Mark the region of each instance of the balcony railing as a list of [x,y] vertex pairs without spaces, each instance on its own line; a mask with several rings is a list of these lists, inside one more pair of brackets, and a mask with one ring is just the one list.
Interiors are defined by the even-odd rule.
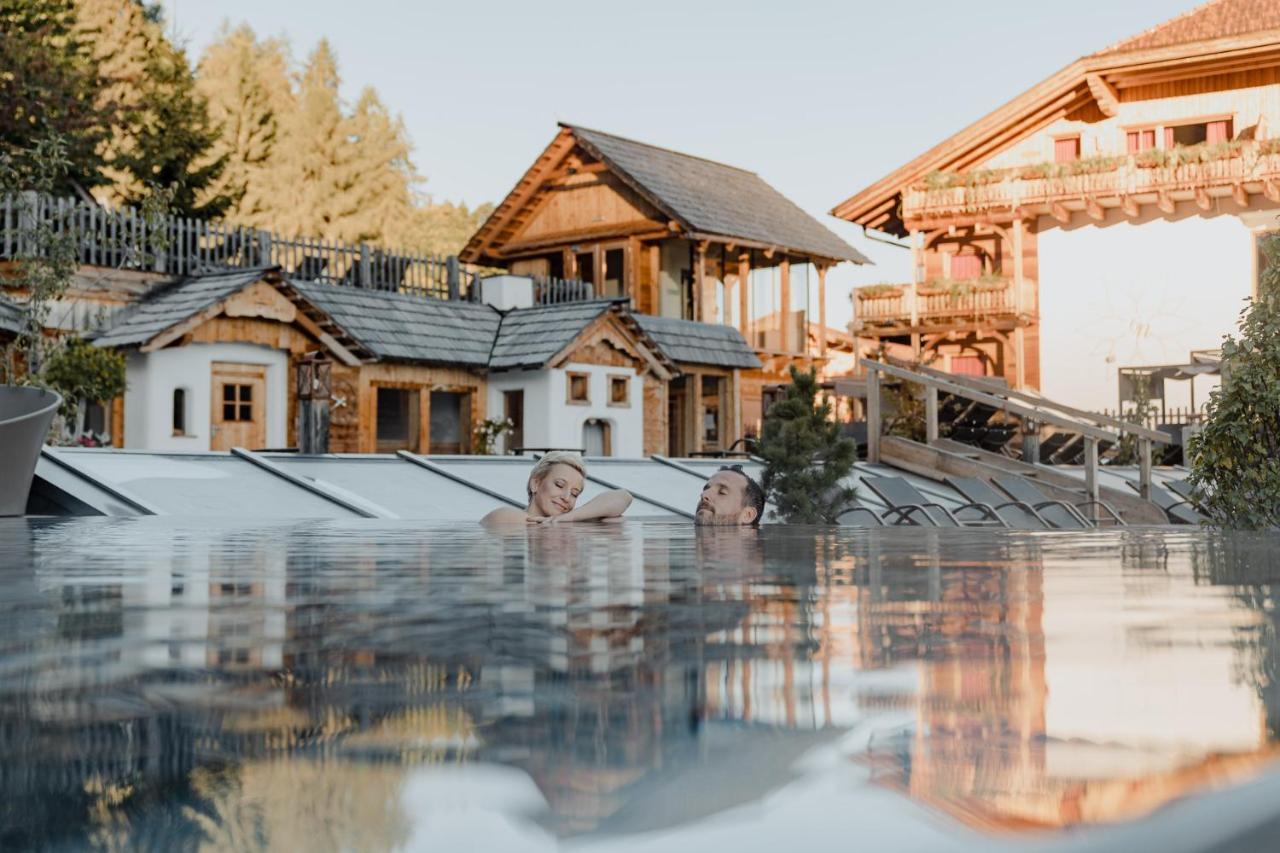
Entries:
[[0,260],[14,259],[39,251],[52,240],[71,239],[78,262],[84,265],[153,272],[175,276],[197,275],[232,268],[280,266],[290,278],[445,299],[477,299],[479,271],[463,267],[456,257],[388,250],[364,244],[314,238],[288,237],[268,231],[175,216],[148,217],[131,208],[110,209],[73,199],[24,193],[0,198]]
[[931,284],[878,285],[856,289],[854,293],[854,314],[856,323],[860,328],[875,327],[913,326],[958,320],[1000,316],[1013,317],[1028,310],[1028,305],[1019,306],[1013,279],[1000,279],[995,281],[959,282]]
[[[903,192],[903,216],[910,220],[960,214],[984,213],[993,210],[1051,205],[1070,200],[1187,194],[1206,189],[1254,185],[1249,191],[1280,197],[1280,189],[1271,182],[1280,180],[1280,158],[1275,139],[1258,142],[1230,143],[1218,150],[1201,152],[1206,159],[1186,162],[1174,153],[1148,152],[1127,157],[1105,158],[1057,167],[1051,164],[953,176],[961,185],[939,188],[918,185]],[[1037,173],[1052,172],[1059,167],[1068,174],[1042,176]],[[1160,165],[1172,159],[1175,165]],[[1081,171],[1072,175],[1073,166]]]

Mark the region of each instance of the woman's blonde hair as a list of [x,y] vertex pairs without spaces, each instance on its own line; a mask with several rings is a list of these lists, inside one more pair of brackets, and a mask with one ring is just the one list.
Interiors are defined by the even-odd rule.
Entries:
[[535,479],[541,479],[557,464],[564,464],[575,470],[585,479],[586,475],[586,467],[580,455],[567,451],[551,451],[540,457],[531,470],[529,476],[526,487],[528,496],[532,499],[533,489],[532,484]]

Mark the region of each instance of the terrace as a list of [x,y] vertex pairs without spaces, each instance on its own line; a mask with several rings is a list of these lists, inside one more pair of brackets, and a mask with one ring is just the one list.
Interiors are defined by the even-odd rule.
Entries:
[[1270,202],[1280,202],[1280,140],[1248,140],[1152,150],[1126,156],[1088,158],[1069,163],[1044,163],[1031,166],[960,173],[935,172],[903,193],[903,219],[917,229],[971,217],[982,219],[1048,215],[1065,225],[1074,213],[1082,212],[1094,221],[1104,221],[1109,211],[1118,210],[1130,218],[1140,215],[1142,208],[1155,205],[1164,214],[1172,214],[1178,202],[1192,202],[1206,212],[1221,200],[1229,199],[1241,207],[1249,207],[1251,196],[1262,195]]
[[1025,283],[1020,294],[1013,278],[996,276],[968,280],[935,280],[923,283],[883,284],[861,287],[854,290],[854,328],[860,335],[887,336],[927,331],[935,327],[953,328],[969,323],[1005,330],[1028,324],[1034,311],[1035,297],[1034,283]]

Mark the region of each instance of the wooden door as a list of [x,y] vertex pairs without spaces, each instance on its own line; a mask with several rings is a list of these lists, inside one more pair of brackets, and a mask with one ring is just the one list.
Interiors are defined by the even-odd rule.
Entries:
[[220,362],[213,362],[212,369],[211,432],[210,450],[228,450],[233,447],[243,447],[247,449],[260,449],[266,446],[265,402],[266,380],[265,366]]

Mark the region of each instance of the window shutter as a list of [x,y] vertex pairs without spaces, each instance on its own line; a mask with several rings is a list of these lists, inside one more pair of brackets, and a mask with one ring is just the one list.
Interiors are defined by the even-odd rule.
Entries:
[[1080,145],[1080,137],[1069,137],[1071,138],[1057,139],[1054,144],[1055,162],[1060,163],[1066,163],[1073,162],[1079,159]]
[[1126,133],[1126,152],[1132,154],[1140,151],[1139,144],[1139,131],[1130,131]]
[[1206,134],[1206,143],[1213,144],[1224,142],[1228,140],[1230,136],[1230,120],[1221,120],[1207,123]]
[[977,254],[953,255],[951,261],[950,278],[959,280],[978,278],[983,274],[982,258]]
[[[1156,148],[1156,131],[1152,129],[1141,131],[1141,143],[1140,150],[1147,150]],[[1171,140],[1171,133],[1169,137]]]
[[1174,128],[1170,127],[1166,127],[1164,130],[1164,148],[1171,149],[1175,146]]

